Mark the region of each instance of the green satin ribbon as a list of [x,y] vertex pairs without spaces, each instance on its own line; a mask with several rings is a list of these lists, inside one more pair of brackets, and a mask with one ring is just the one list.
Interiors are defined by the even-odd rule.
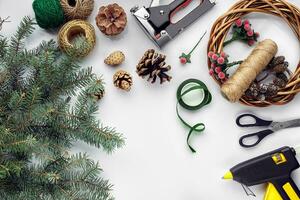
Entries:
[[[196,151],[189,143],[191,135],[195,132],[202,133],[205,129],[205,125],[202,123],[198,123],[192,126],[183,119],[179,113],[179,108],[178,110],[179,105],[188,110],[193,111],[198,110],[207,105],[212,101],[212,96],[207,87],[203,82],[197,79],[189,79],[185,81],[179,86],[179,87],[177,91],[177,101],[176,112],[179,119],[184,125],[190,129],[186,141],[188,146],[193,153],[197,152]],[[185,102],[184,103],[183,97],[188,95],[191,92],[196,90],[203,91],[204,95],[204,96],[201,102],[195,106],[189,105]],[[186,88],[188,85],[192,85],[190,87]]]

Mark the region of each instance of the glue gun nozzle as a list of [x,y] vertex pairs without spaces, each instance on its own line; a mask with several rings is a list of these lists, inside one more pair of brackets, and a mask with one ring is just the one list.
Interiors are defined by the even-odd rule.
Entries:
[[226,173],[222,178],[222,179],[227,180],[232,180],[233,179],[233,175],[230,171]]

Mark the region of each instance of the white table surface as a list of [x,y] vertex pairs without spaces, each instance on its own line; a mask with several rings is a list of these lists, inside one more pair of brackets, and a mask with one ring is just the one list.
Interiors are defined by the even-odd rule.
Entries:
[[[111,155],[107,155],[102,151],[79,142],[74,148],[74,152],[85,151],[93,158],[99,161],[104,171],[102,176],[109,179],[114,185],[113,193],[117,200],[195,200],[206,199],[210,200],[223,199],[233,200],[250,199],[244,192],[239,184],[221,180],[222,175],[230,168],[240,162],[286,145],[295,146],[300,144],[300,129],[285,130],[268,138],[260,145],[253,149],[242,149],[238,144],[238,138],[247,131],[236,127],[235,120],[237,114],[247,111],[254,112],[258,115],[276,120],[282,120],[300,117],[299,109],[300,99],[299,94],[289,105],[264,108],[253,108],[227,102],[221,95],[217,85],[208,74],[206,52],[208,37],[207,35],[194,53],[192,59],[192,64],[184,66],[179,65],[178,57],[183,51],[188,53],[205,29],[209,31],[214,21],[233,4],[235,0],[218,1],[215,7],[168,45],[161,51],[167,55],[167,62],[172,65],[171,74],[173,78],[171,82],[163,85],[152,85],[139,77],[135,72],[135,67],[140,58],[147,49],[155,47],[140,29],[128,10],[135,5],[149,5],[149,0],[114,0],[126,9],[128,16],[128,25],[125,31],[119,37],[112,39],[107,37],[97,30],[97,44],[95,49],[83,62],[83,66],[92,66],[95,73],[103,76],[106,82],[106,96],[100,104],[99,118],[104,124],[116,127],[126,138],[126,145]],[[178,85],[187,78],[199,78],[207,84],[213,96],[213,101],[209,106],[197,112],[181,111],[184,118],[193,123],[202,122],[206,124],[205,134],[192,138],[192,145],[198,150],[197,154],[192,154],[185,143],[187,131],[178,120],[175,113],[176,99],[175,95]],[[276,41],[279,46],[279,54],[285,55],[291,66],[293,70],[299,59],[299,43],[290,29],[281,19],[259,14],[249,16],[256,31],[260,32],[261,39],[270,38]],[[26,15],[34,16],[31,6],[32,0],[0,0],[0,16],[4,17],[9,15],[12,22],[4,25],[1,34],[8,36],[14,33],[22,17]],[[134,86],[129,93],[123,92],[115,88],[112,83],[112,76],[117,69],[123,69],[132,73],[134,80]],[[122,50],[126,55],[126,61],[121,67],[111,68],[103,63],[104,57],[114,50]],[[238,42],[225,49],[231,60],[245,59],[252,49]],[[29,47],[36,45],[42,40],[56,37],[56,33],[50,33],[38,28],[28,42]],[[110,0],[96,0],[95,10],[89,20],[95,26],[95,19],[99,6],[114,2]],[[257,195],[257,199],[262,199],[266,187],[262,185],[251,188]],[[292,175],[300,186],[300,169]],[[300,6],[300,2],[296,0],[289,1]]]

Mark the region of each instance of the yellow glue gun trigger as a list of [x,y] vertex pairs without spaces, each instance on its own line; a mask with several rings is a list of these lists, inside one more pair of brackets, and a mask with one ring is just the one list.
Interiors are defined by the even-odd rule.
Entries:
[[286,197],[284,198],[280,195],[276,187],[271,183],[268,184],[267,191],[265,195],[264,200],[300,200],[300,199],[293,187],[294,184],[289,182],[288,182],[281,187],[283,188],[278,188],[283,191],[284,191]]
[[283,200],[282,198],[275,187],[272,183],[268,183],[267,191],[265,195],[264,200]]

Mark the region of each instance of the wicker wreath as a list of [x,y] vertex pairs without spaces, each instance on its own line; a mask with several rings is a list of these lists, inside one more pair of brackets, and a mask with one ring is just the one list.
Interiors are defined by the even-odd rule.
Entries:
[[[223,44],[228,33],[231,27],[236,20],[252,12],[256,12],[274,15],[280,17],[289,25],[296,35],[300,41],[300,10],[295,6],[291,4],[284,0],[241,0],[234,5],[229,11],[217,19],[212,28],[209,41],[208,52],[211,51],[221,53],[223,48]],[[271,100],[265,101],[261,101],[249,100],[243,96],[239,101],[245,105],[259,107],[264,107],[272,105],[283,105],[291,101],[300,90],[300,61],[296,70],[291,76],[288,83],[285,88],[281,89],[275,97]],[[220,86],[222,83],[214,77],[215,80]],[[208,60],[208,64],[209,70],[211,65],[209,58]]]

